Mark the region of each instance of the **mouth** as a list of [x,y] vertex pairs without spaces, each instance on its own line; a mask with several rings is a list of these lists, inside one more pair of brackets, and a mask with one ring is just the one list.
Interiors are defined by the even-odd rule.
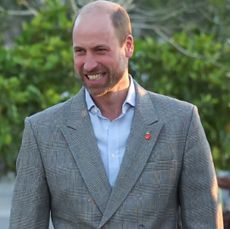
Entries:
[[99,74],[87,74],[86,77],[90,80],[101,80],[99,79],[103,78],[103,74],[101,73],[97,73]]

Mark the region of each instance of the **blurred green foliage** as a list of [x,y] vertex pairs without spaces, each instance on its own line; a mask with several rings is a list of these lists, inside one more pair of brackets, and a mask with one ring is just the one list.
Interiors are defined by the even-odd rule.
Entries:
[[[37,15],[29,22],[24,23],[22,32],[17,38],[13,47],[7,48],[2,42],[0,46],[0,161],[0,173],[15,169],[15,162],[21,141],[24,118],[47,107],[67,99],[79,90],[80,85],[75,79],[73,66],[71,34],[73,18],[69,17],[67,6],[62,4],[58,0],[47,1]],[[229,44],[220,42],[213,36],[201,33],[191,35],[184,32],[174,34],[174,42],[180,46],[179,50],[169,43],[157,38],[146,38],[136,41],[135,53],[130,63],[130,70],[138,81],[147,89],[189,101],[198,106],[203,124],[210,142],[216,166],[222,169],[230,168],[230,82],[229,57],[230,49]]]
[[66,6],[59,3],[61,1],[47,1],[47,3],[33,20],[24,24],[22,32],[17,38],[13,47],[7,49],[2,43],[0,47],[0,127],[0,171],[15,170],[15,160],[19,149],[24,123],[24,118],[47,107],[64,100],[77,92],[80,86],[75,80],[72,59],[72,43],[71,39],[72,21],[74,20],[68,17]]
[[212,35],[203,34],[189,35],[182,32],[174,35],[173,39],[179,48],[176,48],[163,41],[150,38],[136,41],[136,51],[133,59],[131,63],[131,68],[135,74],[138,81],[147,89],[188,101],[194,104],[198,107],[202,122],[206,132],[209,141],[211,145],[213,155],[216,166],[220,169],[230,169],[230,69],[229,65],[230,55],[230,44],[217,42]]

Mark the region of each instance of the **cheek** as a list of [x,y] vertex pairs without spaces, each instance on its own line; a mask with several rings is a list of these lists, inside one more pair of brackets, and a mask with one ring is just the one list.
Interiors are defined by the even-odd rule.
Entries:
[[74,64],[75,70],[78,74],[81,70],[83,65],[83,61],[79,58],[76,59],[76,57],[74,57]]

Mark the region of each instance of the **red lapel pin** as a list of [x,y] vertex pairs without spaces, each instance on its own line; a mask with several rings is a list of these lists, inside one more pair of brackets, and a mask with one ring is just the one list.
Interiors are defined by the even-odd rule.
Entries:
[[150,132],[146,132],[144,136],[144,137],[146,140],[150,140],[152,136]]

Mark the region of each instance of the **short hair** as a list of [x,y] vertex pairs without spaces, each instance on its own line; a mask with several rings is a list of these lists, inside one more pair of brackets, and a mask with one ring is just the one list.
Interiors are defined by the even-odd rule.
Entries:
[[132,31],[130,18],[127,12],[122,6],[117,3],[112,2],[103,0],[97,0],[99,1],[91,2],[82,7],[78,13],[74,21],[74,25],[79,15],[80,16],[82,14],[91,12],[96,11],[101,11],[109,15],[116,34],[119,41],[121,45],[125,42],[126,37],[130,34],[132,34]]
[[128,35],[131,34],[132,34],[132,30],[131,25],[130,18],[127,12],[123,7],[119,6],[116,10],[111,13],[111,20],[113,25],[115,29],[115,31],[121,44],[123,44],[123,43]]

